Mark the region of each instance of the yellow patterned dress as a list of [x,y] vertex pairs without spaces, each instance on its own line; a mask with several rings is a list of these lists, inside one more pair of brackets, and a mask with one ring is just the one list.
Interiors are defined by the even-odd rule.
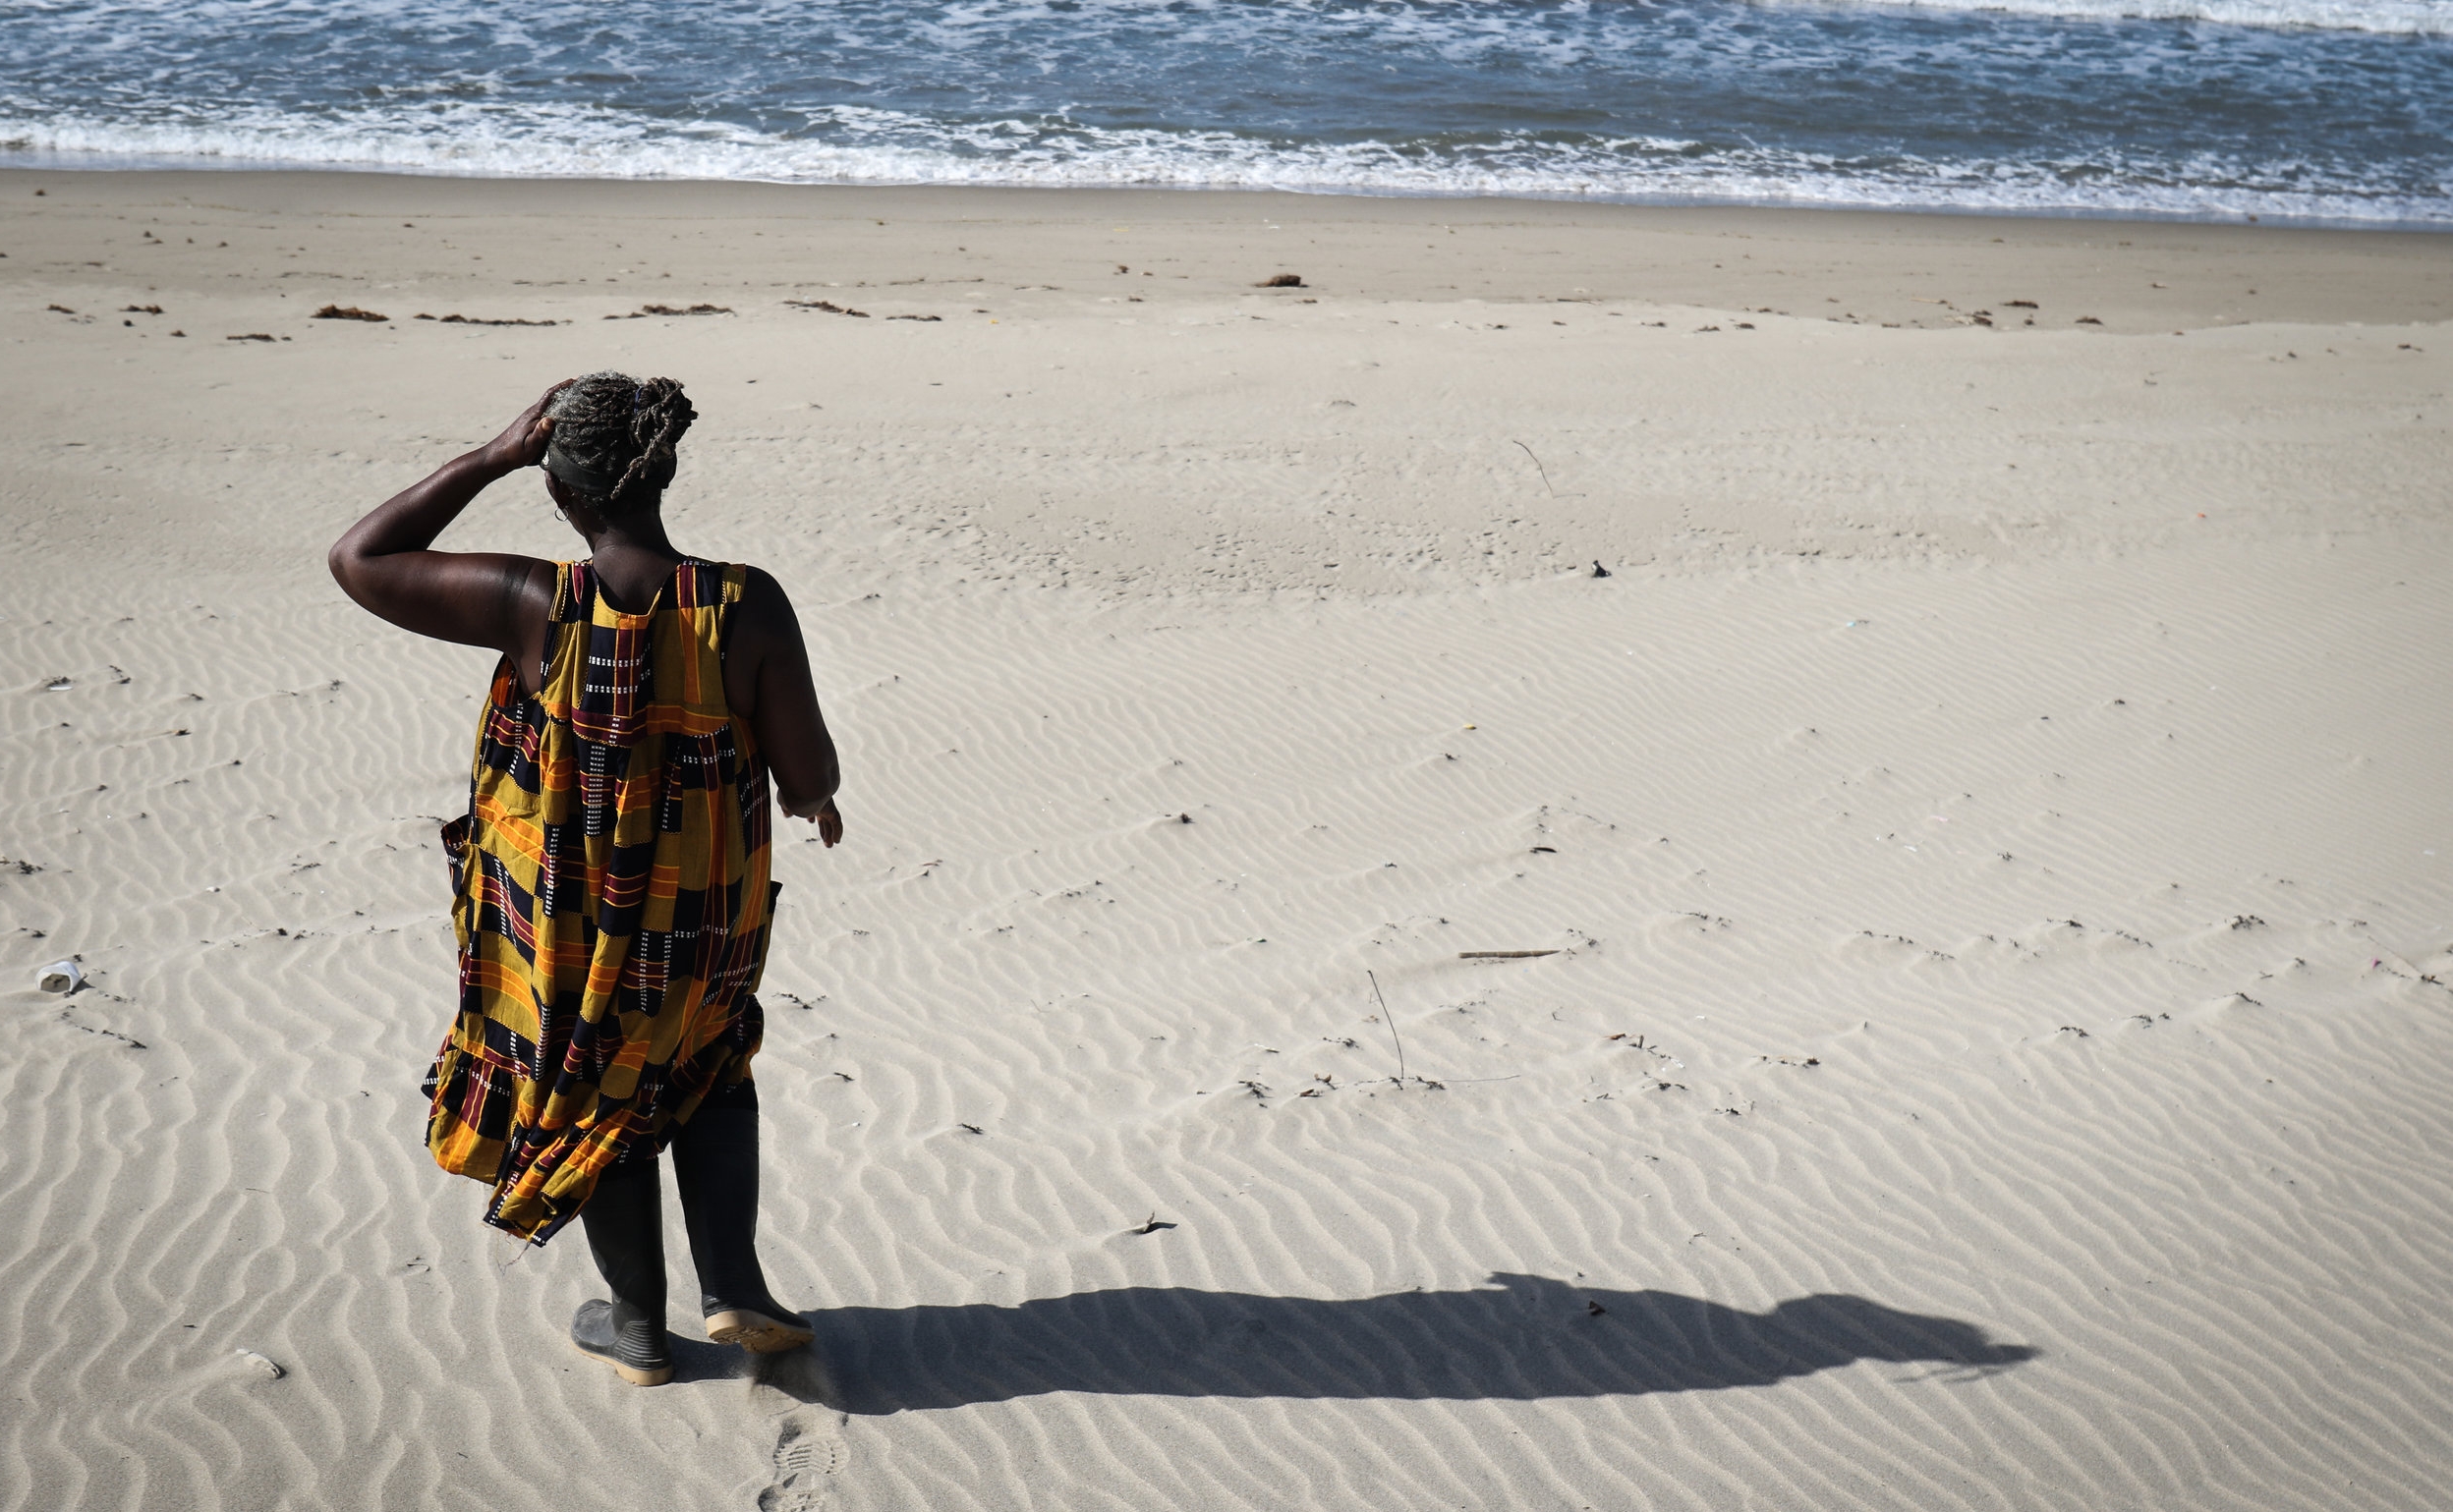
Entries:
[[709,1093],[746,1079],[764,1028],[757,997],[771,911],[768,768],[747,726],[730,715],[722,676],[728,617],[741,600],[746,569],[685,560],[646,614],[621,613],[603,599],[588,563],[561,563],[541,692],[525,696],[510,657],[497,668],[476,745],[470,812],[443,827],[454,881],[461,994],[456,1020],[427,1077],[429,1149],[440,1166],[493,1187],[485,1221],[541,1245],[584,1205],[600,1172],[638,1139],[659,1148]]

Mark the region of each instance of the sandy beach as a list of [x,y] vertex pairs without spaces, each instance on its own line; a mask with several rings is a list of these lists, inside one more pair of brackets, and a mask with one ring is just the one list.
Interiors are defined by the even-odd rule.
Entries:
[[[2453,246],[2440,236],[2270,227],[1293,196],[454,180],[366,174],[1,172],[0,927],[0,1508],[2419,1508],[2453,1475]],[[778,844],[781,917],[764,992],[768,1276],[820,1341],[764,1367],[676,1333],[680,1380],[632,1390],[563,1342],[571,1307],[601,1290],[576,1235],[525,1254],[478,1222],[484,1192],[428,1161],[418,1080],[446,1025],[454,978],[436,823],[460,812],[490,654],[411,639],[346,601],[323,565],[339,531],[570,375],[607,366],[681,379],[700,411],[665,516],[692,551],[768,567],[795,596],[843,758],[847,845]],[[540,484],[495,487],[441,544],[571,556]],[[90,984],[46,995],[36,969],[74,955]]]

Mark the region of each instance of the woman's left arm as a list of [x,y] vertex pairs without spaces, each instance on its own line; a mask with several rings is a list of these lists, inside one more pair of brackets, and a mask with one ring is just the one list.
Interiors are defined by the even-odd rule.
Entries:
[[502,553],[456,553],[430,550],[431,542],[487,484],[541,461],[553,425],[542,411],[565,384],[557,383],[490,442],[452,461],[368,514],[335,542],[328,555],[329,569],[346,593],[364,608],[402,628],[437,639],[517,653],[526,647],[528,600],[552,591],[551,564],[533,558]]

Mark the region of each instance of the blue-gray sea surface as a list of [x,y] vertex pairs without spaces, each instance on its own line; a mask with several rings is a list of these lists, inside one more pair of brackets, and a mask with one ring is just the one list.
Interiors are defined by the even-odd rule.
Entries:
[[2453,226],[2453,0],[2000,0],[1992,9],[1876,0],[760,0],[726,5],[616,0],[190,0],[0,2],[0,162],[48,166],[311,166],[491,175],[1281,189],[2270,218]]

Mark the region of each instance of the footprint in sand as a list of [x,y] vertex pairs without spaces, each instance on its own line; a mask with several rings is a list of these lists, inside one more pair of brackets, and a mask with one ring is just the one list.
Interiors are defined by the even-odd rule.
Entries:
[[827,1421],[832,1415],[820,1410],[804,1409],[785,1415],[774,1453],[776,1480],[762,1491],[756,1504],[760,1512],[813,1512],[824,1504],[831,1487],[831,1478],[848,1463],[848,1446]]

